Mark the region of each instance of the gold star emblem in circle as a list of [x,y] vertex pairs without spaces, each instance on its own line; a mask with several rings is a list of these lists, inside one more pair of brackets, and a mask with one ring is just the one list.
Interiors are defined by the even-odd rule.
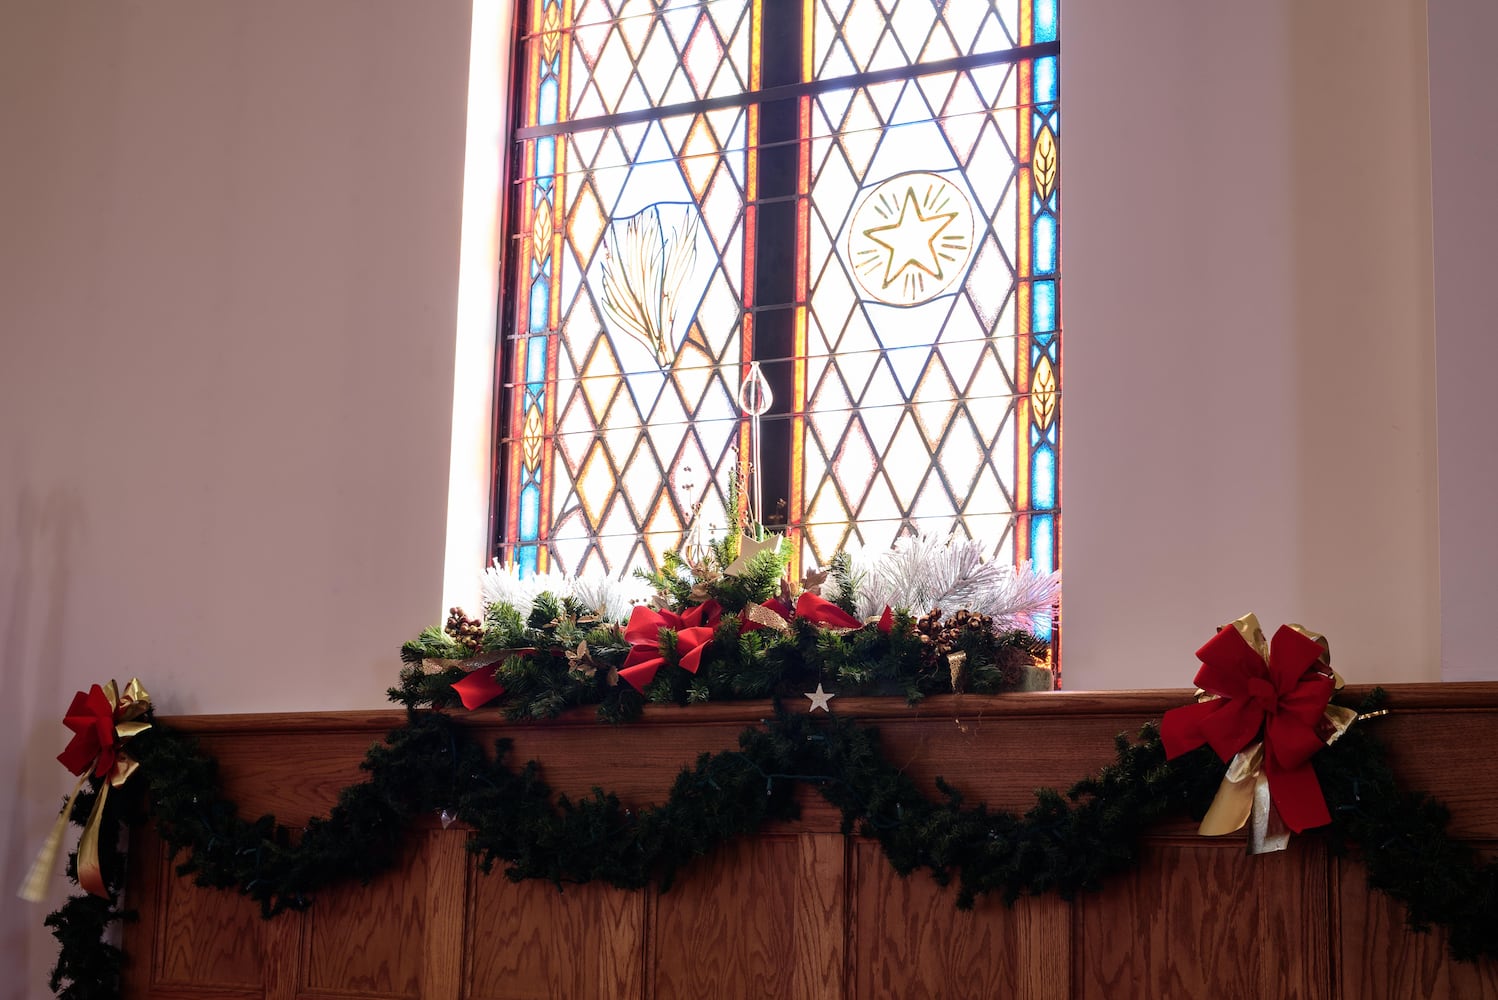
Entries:
[[882,287],[888,289],[908,268],[915,267],[939,281],[943,278],[942,257],[937,248],[937,238],[958,217],[956,212],[939,213],[928,216],[922,214],[913,188],[907,188],[898,220],[892,224],[867,229],[863,233],[869,240],[887,250]]
[[973,247],[974,210],[964,189],[941,175],[927,172],[912,172],[893,177],[876,186],[856,208],[851,221],[847,249],[855,280],[865,296],[895,306],[917,305],[950,290],[963,274]]

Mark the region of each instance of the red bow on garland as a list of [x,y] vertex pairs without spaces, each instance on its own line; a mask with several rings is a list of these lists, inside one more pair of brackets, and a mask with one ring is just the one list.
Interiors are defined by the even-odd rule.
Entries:
[[701,659],[721,616],[721,607],[716,601],[710,600],[679,615],[667,610],[658,611],[642,606],[635,606],[625,630],[625,637],[632,647],[619,673],[619,677],[642,692],[666,661],[660,647],[663,630],[674,631],[677,662],[682,668],[694,674],[698,671]]
[[794,619],[804,620],[821,627],[845,631],[860,628],[864,624],[833,603],[809,591],[801,593],[794,610],[779,599],[773,598],[759,605],[751,604],[745,610],[741,627],[741,634],[768,627],[784,632],[789,631],[789,622]]
[[1202,665],[1194,681],[1204,694],[1201,701],[1166,712],[1160,732],[1169,759],[1207,744],[1231,767],[1200,830],[1212,836],[1241,828],[1252,814],[1255,820],[1250,847],[1256,853],[1284,848],[1289,838],[1272,830],[1275,813],[1294,832],[1330,823],[1330,816],[1310,758],[1349,725],[1356,714],[1328,703],[1340,682],[1329,666],[1329,652],[1324,638],[1294,625],[1282,626],[1268,644],[1255,616],[1250,614],[1223,628],[1196,653]]
[[110,788],[123,785],[140,765],[123,749],[126,742],[152,726],[146,719],[151,707],[150,697],[138,679],[131,679],[122,693],[113,679],[105,685],[92,685],[88,692],[77,692],[62,721],[74,734],[58,759],[78,780],[66,804],[40,850],[18,894],[33,903],[43,898],[80,790],[89,777],[101,778],[92,811],[86,821],[77,852],[77,876],[80,886],[95,896],[109,897],[100,866],[98,848],[104,808]]

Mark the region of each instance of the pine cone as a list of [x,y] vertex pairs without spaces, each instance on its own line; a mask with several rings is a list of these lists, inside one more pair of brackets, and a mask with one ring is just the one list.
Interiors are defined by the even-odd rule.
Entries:
[[916,621],[916,633],[929,659],[938,659],[953,651],[961,634],[961,629],[949,623],[943,624],[941,608],[934,608]]
[[467,617],[460,607],[452,607],[443,629],[456,642],[472,651],[478,651],[482,644],[484,627],[481,621]]

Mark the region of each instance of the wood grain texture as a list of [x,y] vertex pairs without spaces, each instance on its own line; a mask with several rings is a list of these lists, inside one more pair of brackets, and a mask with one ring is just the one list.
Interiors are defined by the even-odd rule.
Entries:
[[[954,909],[954,890],[938,886],[927,874],[918,872],[902,879],[889,865],[876,843],[861,840],[853,846],[849,997],[900,1000],[974,1000],[993,997],[1068,998],[1069,925],[1058,901],[1021,900],[1012,911],[995,899],[984,899],[969,913]],[[1023,949],[1039,944],[1045,957],[1031,963],[1036,954]],[[1055,934],[1042,943],[1034,939]]]
[[303,944],[307,918],[305,912],[287,912],[273,920],[265,922],[265,949],[264,953],[265,979],[264,1000],[297,1000],[302,972]]
[[1206,846],[1150,845],[1143,852],[1139,867],[1117,878],[1107,892],[1079,898],[1075,941],[1076,996],[1090,1000],[1116,1000],[1121,997],[1148,997],[1157,1000],[1183,1000],[1270,997],[1278,994],[1266,992],[1259,961],[1260,901],[1254,864],[1239,841]]
[[470,1000],[566,1000],[573,997],[640,998],[643,994],[646,893],[630,893],[599,884],[566,887],[565,892],[546,882],[512,883],[498,870],[486,876],[473,867],[469,875],[464,996]]
[[[839,835],[839,816],[809,789],[800,789],[803,814],[690,865],[666,896],[590,886],[517,885],[473,871],[461,828],[443,831],[433,821],[414,832],[406,866],[375,883],[322,893],[309,913],[261,922],[257,908],[233,894],[195,888],[172,875],[154,833],[134,830],[128,897],[143,918],[126,929],[126,998],[256,1000],[425,996],[474,1000],[561,1000],[576,997],[855,1000],[878,997],[1169,998],[1348,1000],[1421,997],[1498,1000],[1498,963],[1470,967],[1448,961],[1442,936],[1409,934],[1398,906],[1368,891],[1356,862],[1331,862],[1315,841],[1298,838],[1286,854],[1249,858],[1241,837],[1206,842],[1186,820],[1155,828],[1143,848],[1144,866],[1071,905],[1054,898],[1022,901],[1012,912],[993,900],[966,915],[924,873],[900,880],[873,843]],[[877,725],[885,754],[930,794],[940,774],[977,803],[1027,809],[1038,785],[1066,786],[1112,758],[1112,740],[1188,699],[1188,691],[939,697],[909,709],[897,700],[840,698],[833,705]],[[579,710],[552,724],[511,725],[491,711],[464,718],[477,739],[513,738],[515,764],[536,757],[552,787],[576,796],[603,785],[634,806],[662,800],[679,770],[701,752],[731,748],[742,728],[766,717],[769,705],[650,706],[645,725],[610,727]],[[221,762],[226,789],[249,818],[267,811],[294,825],[327,812],[340,788],[363,777],[358,766],[369,746],[404,719],[398,711],[165,719],[198,735]],[[1405,784],[1447,800],[1455,835],[1498,844],[1498,684],[1394,686],[1389,691],[1393,715],[1359,724],[1378,727]]]
[[663,1000],[758,1000],[769,996],[815,1000],[840,996],[844,964],[841,896],[843,892],[842,844],[829,837],[768,835],[736,843],[698,864],[669,892],[655,898],[652,932],[646,950],[651,983],[648,995]]
[[[366,886],[355,883],[323,891],[304,916],[301,992],[334,993],[364,997],[417,997],[422,995],[421,976],[428,914],[429,838],[420,834],[411,837],[404,863],[398,870]],[[461,894],[461,883],[451,888]]]
[[422,1000],[458,1000],[461,994],[467,893],[468,855],[465,847],[466,833],[461,829],[432,830],[427,836],[428,873],[425,896],[427,910],[423,941]]
[[1426,934],[1407,931],[1403,909],[1385,895],[1367,890],[1364,870],[1351,858],[1336,861],[1337,902],[1339,906],[1340,968],[1338,978],[1341,1000],[1403,1000],[1426,997],[1447,1000],[1498,1000],[1498,962],[1471,964],[1451,962],[1446,950],[1446,934],[1438,929]]
[[265,978],[263,963],[265,928],[256,905],[238,895],[194,886],[189,879],[176,876],[165,846],[157,842],[161,905],[157,911],[157,947],[153,964],[152,986],[245,987],[263,991]]
[[1267,996],[1288,1000],[1332,1000],[1334,939],[1329,860],[1325,843],[1308,837],[1293,841],[1289,850],[1250,859],[1259,894],[1257,942],[1260,981]]

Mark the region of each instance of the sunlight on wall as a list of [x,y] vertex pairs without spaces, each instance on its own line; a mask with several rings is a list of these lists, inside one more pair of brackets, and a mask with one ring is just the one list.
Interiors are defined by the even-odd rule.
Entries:
[[438,620],[450,606],[478,607],[478,577],[485,564],[488,545],[489,487],[492,446],[494,371],[502,198],[502,168],[506,146],[508,103],[503,99],[509,74],[513,5],[503,0],[475,0],[471,44],[454,377],[453,422],[443,593]]

